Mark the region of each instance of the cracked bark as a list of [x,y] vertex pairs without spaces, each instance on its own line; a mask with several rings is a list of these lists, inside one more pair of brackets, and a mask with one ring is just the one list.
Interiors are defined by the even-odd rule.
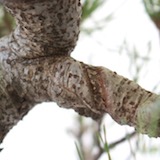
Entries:
[[160,117],[159,101],[159,96],[143,89],[137,84],[103,67],[97,67],[85,64],[81,62],[77,61],[70,57],[70,54],[76,45],[78,37],[81,13],[81,6],[79,0],[13,0],[0,0],[0,1],[15,18],[17,23],[17,27],[14,32],[0,40],[0,141],[2,141],[11,128],[15,125],[37,104],[43,102],[54,101],[61,107],[69,108],[73,109],[81,115],[90,117],[96,120],[102,118],[105,113],[110,114],[115,121],[122,125],[125,124],[135,127],[140,133],[145,133],[151,136],[157,137],[160,136],[160,125],[159,121]]

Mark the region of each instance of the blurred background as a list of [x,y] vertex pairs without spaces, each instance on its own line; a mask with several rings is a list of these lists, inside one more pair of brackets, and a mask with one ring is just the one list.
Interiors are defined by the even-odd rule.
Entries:
[[[38,105],[20,122],[12,129],[3,142],[0,147],[4,148],[0,154],[0,160],[49,160],[57,159],[62,160],[139,160],[143,159],[148,160],[152,159],[159,160],[160,154],[160,138],[149,138],[148,136],[135,133],[134,128],[126,126],[119,126],[109,115],[105,115],[101,122],[96,122],[89,118],[82,117],[73,111],[60,108],[54,103],[43,103]],[[136,82],[146,89],[156,93],[160,93],[160,76],[159,72],[160,64],[160,0],[86,0],[82,0],[83,10],[81,26],[81,32],[77,46],[73,52],[72,57],[85,63],[97,66],[103,66],[112,70]],[[15,26],[14,19],[5,10],[1,5],[0,7],[0,37],[7,35],[14,30]]]

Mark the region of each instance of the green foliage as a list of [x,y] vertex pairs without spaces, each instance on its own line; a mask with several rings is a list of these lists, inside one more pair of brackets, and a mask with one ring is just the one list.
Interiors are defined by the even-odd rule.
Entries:
[[4,37],[3,36],[8,34],[14,29],[15,25],[15,23],[13,17],[7,12],[5,11],[7,10],[3,9],[5,8],[0,5],[0,37]]
[[152,47],[152,42],[151,44],[150,40],[146,46],[146,53],[143,57],[141,54],[139,50],[136,46],[137,45],[130,46],[130,45],[125,39],[122,44],[119,48],[117,52],[122,55],[123,54],[125,54],[128,58],[130,63],[129,64],[128,71],[130,74],[132,78],[132,80],[136,82],[137,83],[142,76],[141,73],[142,75],[142,70],[148,67],[146,67],[147,65],[150,61],[150,55]]
[[144,4],[145,7],[148,14],[152,17],[156,18],[160,18],[160,0],[143,0]]
[[84,160],[81,150],[77,143],[75,142],[76,149],[80,160]]
[[85,27],[84,25],[87,20],[91,20],[91,18],[96,12],[99,9],[104,5],[105,2],[106,4],[106,0],[83,0],[82,6],[82,10],[81,25],[81,32],[82,32],[89,35],[90,34],[96,31],[96,30],[100,30],[103,29],[107,22],[111,21],[113,18],[113,13],[110,13],[103,18],[104,19],[100,19],[97,21],[92,21],[92,27],[87,27],[89,26]]
[[108,160],[111,160],[110,150],[109,143],[108,145],[106,134],[107,136],[106,131],[106,129],[104,125],[103,127],[103,133],[102,131],[104,138],[105,139],[103,139],[101,134],[99,132],[98,137],[98,138],[100,142],[101,143],[102,143],[104,151],[106,152],[108,156]]
[[89,18],[93,13],[95,13],[96,10],[102,6],[103,3],[104,5],[105,0],[85,0],[83,4],[82,20],[82,22]]
[[147,13],[151,18],[159,30],[160,28],[160,0],[143,0],[145,8]]

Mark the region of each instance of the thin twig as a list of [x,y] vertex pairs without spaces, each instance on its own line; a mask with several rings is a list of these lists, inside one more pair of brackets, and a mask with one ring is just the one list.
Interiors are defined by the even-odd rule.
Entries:
[[110,144],[109,145],[109,149],[113,149],[115,147],[119,144],[129,139],[130,139],[136,135],[136,132],[135,131],[133,132],[126,135],[124,135],[126,136]]

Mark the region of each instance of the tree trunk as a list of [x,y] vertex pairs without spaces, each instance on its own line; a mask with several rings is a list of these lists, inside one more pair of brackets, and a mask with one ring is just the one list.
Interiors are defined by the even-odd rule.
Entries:
[[20,120],[38,103],[52,101],[57,103],[60,107],[71,108],[78,112],[81,115],[90,117],[96,120],[102,118],[105,113],[110,114],[114,120],[120,124],[127,124],[134,127],[140,132],[156,137],[160,136],[160,125],[159,121],[160,117],[160,103],[159,96],[143,89],[137,84],[103,67],[96,67],[77,61],[70,57],[70,54],[76,45],[78,37],[81,13],[81,6],[79,0],[0,0],[0,1],[15,18],[17,23],[17,28],[9,36],[5,37],[0,40],[0,125],[0,141],[2,141],[11,128]]

